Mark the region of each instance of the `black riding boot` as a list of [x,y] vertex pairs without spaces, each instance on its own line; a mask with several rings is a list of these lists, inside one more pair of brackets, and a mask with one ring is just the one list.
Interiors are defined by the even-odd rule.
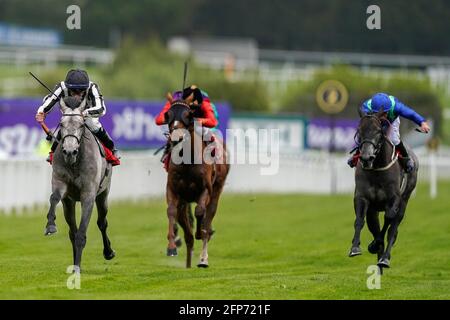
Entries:
[[[51,147],[51,152],[49,153],[54,154],[58,146],[58,141],[62,140],[61,139],[61,134],[59,130],[56,137],[56,138],[53,142],[53,143]],[[51,163],[52,162],[52,158],[50,154],[47,158],[47,162]],[[51,138],[47,138],[47,140],[51,141]]]
[[401,157],[400,162],[407,173],[409,173],[413,171],[415,165],[413,159],[411,159],[407,150],[402,141],[396,146],[396,150],[400,152]]
[[169,155],[171,143],[170,142],[170,137],[167,141],[166,146],[165,144],[164,150],[162,156],[160,160],[163,164],[164,163],[168,155]]
[[58,131],[56,137],[56,138],[53,143],[51,147],[51,152],[53,152],[53,154],[56,150],[58,145],[58,141],[62,140],[61,139],[61,131]]
[[95,134],[94,132],[95,135],[106,148],[110,149],[113,153],[113,155],[119,159],[120,159],[120,156],[118,150],[116,149],[113,141],[109,135],[104,128],[100,128]]

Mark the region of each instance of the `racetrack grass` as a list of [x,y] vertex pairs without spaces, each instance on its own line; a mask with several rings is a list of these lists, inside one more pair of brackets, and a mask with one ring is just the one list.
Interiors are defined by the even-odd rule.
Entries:
[[[139,203],[112,203],[109,218],[109,234],[117,256],[113,261],[103,261],[101,236],[96,225],[96,212],[91,221],[82,263],[81,290],[69,290],[66,286],[67,277],[66,268],[73,262],[67,227],[60,208],[57,213],[59,232],[51,237],[44,237],[45,212],[23,215],[0,216],[0,299],[420,299],[450,299],[450,183],[441,183],[439,189],[439,198],[433,201],[429,200],[427,187],[422,184],[410,202],[405,219],[400,227],[398,240],[393,250],[391,266],[382,277],[380,290],[368,290],[366,268],[376,262],[376,257],[367,252],[367,245],[371,239],[366,226],[363,231],[362,242],[363,256],[347,258],[353,233],[354,216],[351,195],[328,196],[306,195],[224,195],[213,226],[217,231],[209,245],[210,269],[184,269],[185,245],[180,249],[178,257],[165,257],[167,221],[164,201],[160,199]],[[193,264],[198,262],[201,244],[196,240]]]

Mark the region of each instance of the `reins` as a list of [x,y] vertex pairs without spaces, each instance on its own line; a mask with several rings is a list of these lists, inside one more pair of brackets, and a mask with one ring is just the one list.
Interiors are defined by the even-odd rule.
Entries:
[[[386,166],[379,168],[371,168],[371,169],[361,166],[363,170],[372,171],[385,171],[391,168],[395,163],[398,159],[398,155],[395,151],[395,147],[391,140],[387,137],[383,131],[383,129],[382,120],[378,117],[374,115],[366,115],[362,118],[373,118],[377,120],[380,124],[381,128],[380,129],[383,137],[381,141],[378,145],[373,142],[373,141],[369,139],[365,139],[357,144],[357,148],[361,148],[363,144],[368,143],[373,145],[375,149],[374,153],[376,158],[379,154],[379,150],[380,151],[383,144],[383,142],[387,141],[392,147],[393,151],[391,156],[391,160]],[[355,133],[355,139],[356,141],[356,136],[359,132]],[[388,122],[389,124],[390,126],[390,122]]]
[[[58,143],[63,143],[67,137],[72,137],[76,139],[78,144],[81,144],[81,138],[79,138],[75,135],[71,134],[66,135],[60,139],[62,140],[60,141],[58,141],[58,140],[54,134],[53,132],[53,135],[55,139]],[[62,115],[63,117],[68,116],[79,116],[83,118],[84,120],[84,116],[81,114],[64,114]],[[83,132],[81,135],[82,138],[84,134],[84,130],[86,126],[84,123],[83,128]],[[56,133],[56,129],[58,129],[59,126],[60,128],[61,121],[55,130]]]

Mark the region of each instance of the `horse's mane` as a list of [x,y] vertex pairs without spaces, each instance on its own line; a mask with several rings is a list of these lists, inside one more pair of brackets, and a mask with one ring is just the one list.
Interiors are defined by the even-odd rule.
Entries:
[[[378,129],[382,130],[384,134],[386,134],[391,125],[390,121],[387,118],[384,113],[382,114],[372,112],[365,115],[361,117],[359,127],[360,130],[366,130],[368,126],[374,124],[372,123],[377,123],[377,129]],[[370,121],[364,121],[367,120],[373,120],[371,119],[376,119],[377,121],[376,122]]]

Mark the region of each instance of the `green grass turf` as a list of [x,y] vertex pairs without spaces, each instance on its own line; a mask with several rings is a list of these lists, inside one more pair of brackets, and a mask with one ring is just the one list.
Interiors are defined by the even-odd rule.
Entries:
[[[60,208],[57,213],[59,232],[51,237],[44,237],[45,211],[22,215],[0,216],[0,299],[419,299],[450,299],[450,294],[450,182],[439,185],[439,198],[433,201],[429,200],[427,187],[422,184],[410,202],[405,218],[400,227],[398,240],[393,250],[391,266],[382,277],[380,290],[368,290],[366,268],[376,262],[376,257],[366,251],[371,238],[366,226],[363,231],[362,242],[363,256],[347,258],[353,231],[354,216],[351,195],[327,196],[305,195],[224,195],[214,225],[216,232],[209,245],[210,269],[185,269],[185,247],[180,248],[178,257],[165,257],[167,221],[164,201],[159,199],[138,203],[117,203],[111,205],[109,217],[109,234],[117,256],[113,261],[103,261],[101,236],[96,225],[96,212],[91,221],[86,248],[82,259],[81,290],[68,290],[66,268],[73,262],[67,227]],[[195,242],[194,266],[198,260],[201,246],[200,241]]]

